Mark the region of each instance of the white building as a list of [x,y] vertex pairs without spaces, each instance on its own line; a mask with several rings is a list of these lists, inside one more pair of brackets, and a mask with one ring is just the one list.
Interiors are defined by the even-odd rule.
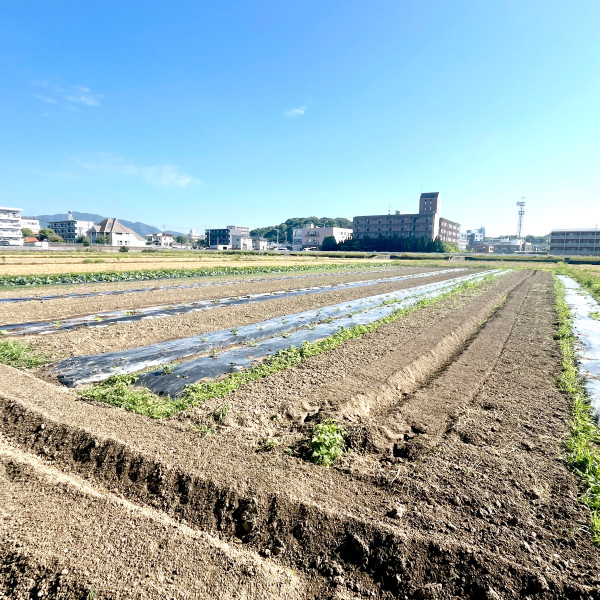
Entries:
[[259,251],[266,251],[268,248],[268,242],[266,239],[262,238],[253,238],[252,240],[253,248],[254,250]]
[[23,242],[21,220],[21,213],[24,209],[5,207],[0,207],[0,246],[22,246]]
[[304,248],[321,248],[325,237],[333,236],[338,244],[347,240],[352,239],[354,230],[350,229],[337,227],[317,227],[312,223],[303,228],[293,230],[293,250],[298,251]]
[[31,230],[33,234],[38,234],[40,230],[40,224],[39,219],[34,217],[22,216],[21,219],[21,229],[27,228]]
[[253,250],[253,242],[252,238],[248,235],[242,234],[231,234],[231,245],[232,249],[239,250]]
[[159,233],[148,234],[146,237],[147,242],[151,242],[147,245],[157,246],[163,248],[171,247],[174,242],[174,238],[172,235],[165,233]]
[[111,246],[146,247],[146,239],[130,229],[121,224],[116,218],[108,218],[95,225],[86,233],[92,244],[97,243],[98,237],[102,236],[107,239],[107,243],[104,245]]

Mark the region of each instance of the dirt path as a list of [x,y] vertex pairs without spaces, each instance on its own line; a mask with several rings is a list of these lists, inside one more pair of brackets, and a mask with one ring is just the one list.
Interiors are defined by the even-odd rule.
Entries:
[[[131,579],[109,580],[108,554],[79,533],[92,526],[93,538],[116,531],[110,517],[125,530],[122,563],[143,550],[142,539],[153,549],[156,523],[166,523],[168,538],[181,543],[192,571],[201,539],[209,553],[204,590],[190,591],[189,598],[219,597],[229,584],[242,597],[258,597],[257,588],[240,576],[235,560],[252,562],[265,597],[285,597],[280,578],[292,568],[297,579],[297,597],[313,598],[574,599],[600,598],[600,554],[587,535],[588,510],[576,501],[576,482],[561,460],[561,442],[569,423],[568,401],[555,389],[560,360],[554,338],[553,281],[548,273],[514,274],[498,280],[481,294],[464,294],[420,310],[334,350],[234,393],[225,399],[232,409],[223,426],[205,438],[190,426],[190,419],[206,423],[217,401],[174,421],[156,422],[110,407],[80,402],[72,392],[0,365],[0,429],[4,438],[4,462],[25,464],[26,478],[0,479],[9,507],[7,532],[18,532],[18,523],[33,523],[16,542],[2,542],[0,565],[18,564],[16,583],[28,592],[27,583],[71,567],[54,559],[67,545],[89,554],[74,561],[74,585],[87,586],[98,581],[104,597],[138,597],[132,581],[141,581],[148,569],[157,572],[163,560],[128,562]],[[315,420],[332,410],[342,420],[350,406],[346,423],[354,449],[331,470],[306,461],[305,446]],[[391,395],[369,412],[359,412],[348,387],[335,396],[327,381],[330,376],[341,383],[350,375],[363,378],[365,390],[395,381],[409,385],[403,396]],[[424,356],[469,314],[479,319],[472,334],[452,347],[443,360],[423,361],[419,376],[408,382],[404,348],[413,362],[420,357],[412,340],[420,338],[420,355]],[[428,440],[415,451],[394,457],[393,447],[369,443],[387,411],[414,428],[415,440]],[[153,512],[134,537],[124,519],[130,506],[104,500],[112,496]],[[67,522],[48,536],[25,493],[29,480],[49,523]],[[299,420],[275,412],[302,399],[322,409]],[[62,476],[82,481],[70,504]],[[263,451],[263,441],[276,436],[283,444],[273,452]],[[168,545],[159,558],[181,560],[185,555]],[[219,544],[243,548],[233,558],[221,552]],[[38,458],[52,471],[39,476]],[[183,537],[178,524],[196,533]]]

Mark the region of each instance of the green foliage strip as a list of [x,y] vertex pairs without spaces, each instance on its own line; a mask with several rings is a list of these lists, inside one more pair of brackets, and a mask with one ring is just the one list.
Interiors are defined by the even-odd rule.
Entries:
[[[364,268],[365,264],[333,264],[319,265],[312,264],[308,265],[276,266],[220,267],[207,267],[195,269],[154,269],[117,272],[113,271],[90,273],[75,273],[36,275],[12,275],[0,276],[0,287],[33,286],[39,286],[61,284],[80,284],[87,283],[166,279],[260,274],[265,273],[279,273],[317,271]],[[388,266],[395,266],[395,263],[385,262],[387,263],[369,263],[369,267],[378,268]]]
[[578,372],[571,313],[565,299],[565,290],[563,285],[557,278],[555,286],[556,307],[558,315],[557,337],[561,352],[562,371],[558,379],[558,388],[570,397],[572,412],[572,418],[569,435],[564,443],[567,452],[566,461],[571,470],[579,477],[582,491],[580,500],[591,509],[591,531],[594,542],[600,545],[600,430],[596,423],[593,411]]

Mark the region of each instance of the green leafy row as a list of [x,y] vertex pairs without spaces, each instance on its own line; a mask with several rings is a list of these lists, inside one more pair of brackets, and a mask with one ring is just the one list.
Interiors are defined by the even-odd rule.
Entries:
[[[36,275],[10,275],[0,276],[0,287],[35,286],[40,286],[60,284],[76,284],[106,282],[185,278],[213,276],[224,276],[247,275],[269,273],[278,273],[334,270],[364,268],[364,264],[357,263],[342,265],[331,264],[321,265],[262,266],[228,267],[208,267],[193,269],[148,269],[116,272],[112,271],[89,273],[75,273]],[[369,267],[391,266],[396,263],[369,263]]]
[[567,464],[579,478],[582,491],[580,500],[591,508],[591,531],[594,542],[600,545],[600,430],[596,422],[594,413],[579,375],[575,347],[575,337],[572,331],[572,317],[565,299],[565,290],[563,285],[557,278],[555,286],[556,307],[558,315],[558,327],[556,336],[558,340],[561,352],[562,371],[558,379],[558,388],[568,396],[571,402],[572,416],[569,435],[565,441]]

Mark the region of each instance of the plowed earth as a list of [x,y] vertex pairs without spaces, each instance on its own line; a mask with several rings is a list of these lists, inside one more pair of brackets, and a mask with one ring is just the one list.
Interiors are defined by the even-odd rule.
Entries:
[[[588,510],[577,502],[577,483],[562,461],[561,441],[567,433],[570,416],[568,401],[556,388],[560,357],[556,343],[553,283],[550,273],[521,271],[432,304],[318,356],[167,421],[154,421],[108,406],[80,401],[74,392],[12,367],[0,366],[0,596],[7,598],[245,598],[249,599],[290,598],[588,599],[600,598],[600,556],[587,533]],[[351,450],[329,470],[307,461],[307,445],[314,423],[331,416],[344,425]],[[197,432],[217,406],[226,402],[231,409],[224,422],[206,437]],[[264,441],[275,438],[281,443],[273,451],[264,451]]]

